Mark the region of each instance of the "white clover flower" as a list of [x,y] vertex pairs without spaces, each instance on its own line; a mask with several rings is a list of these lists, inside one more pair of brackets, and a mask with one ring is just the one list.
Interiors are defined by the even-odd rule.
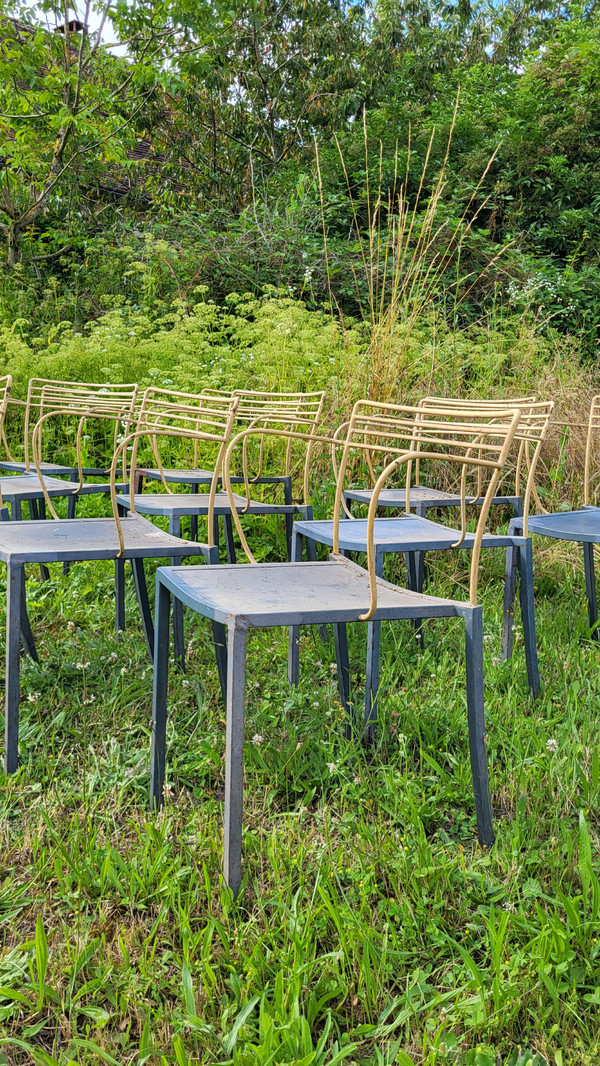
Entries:
[[252,743],[256,746],[260,747],[264,742],[264,738],[261,734],[255,733],[252,738]]
[[554,738],[549,738],[546,743],[546,750],[551,753],[555,753],[558,749],[558,741]]
[[332,762],[330,762],[326,764],[330,774],[332,774],[336,772],[338,768],[336,764]]

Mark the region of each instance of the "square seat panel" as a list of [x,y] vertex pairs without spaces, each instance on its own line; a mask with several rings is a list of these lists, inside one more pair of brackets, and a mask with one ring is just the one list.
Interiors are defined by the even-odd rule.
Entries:
[[[148,493],[136,494],[133,498],[136,512],[149,515],[160,516],[181,515],[179,516],[207,515],[209,507],[209,492],[197,494],[187,493]],[[258,515],[298,513],[299,507],[293,504],[270,504],[252,500],[246,510],[247,501],[245,496],[234,494],[235,505],[237,510],[246,514]],[[232,513],[227,493],[222,492],[215,495],[215,515],[228,515]],[[118,504],[127,510],[131,505],[131,498],[127,493],[117,496]]]
[[[249,627],[290,626],[335,622],[355,622],[369,610],[371,598],[368,572],[339,555],[325,562],[273,563],[234,565],[171,567],[160,567],[160,579],[176,597],[189,607],[208,618],[225,625],[242,624]],[[376,620],[463,616],[466,605],[462,602],[416,593],[378,578]]]
[[[104,518],[44,520],[0,523],[0,560],[14,564],[33,563],[70,562],[103,559],[115,559],[119,550],[119,542],[114,517]],[[205,546],[171,536],[135,513],[120,520],[125,544],[124,558],[180,557],[203,554]]]
[[[5,503],[11,503],[17,501],[37,500],[43,498],[44,494],[40,480],[37,474],[18,474],[13,476],[0,478],[0,492]],[[44,478],[44,484],[50,498],[58,498],[62,496],[75,496],[104,493],[110,493],[110,484],[88,483],[79,488],[78,483],[55,477],[48,476]],[[125,485],[118,485],[117,490],[123,489]]]
[[582,543],[600,543],[600,508],[590,506],[575,511],[559,512],[543,515],[531,516],[528,521],[528,532],[551,537],[557,539],[574,541]]
[[[138,468],[136,472],[138,476],[152,480],[163,480],[168,483],[172,483],[196,485],[210,485],[214,474],[213,470],[202,468],[174,469],[166,468],[162,471],[157,468]],[[289,480],[289,475],[267,475],[249,479],[249,483],[283,483]],[[235,484],[244,483],[244,477],[232,475],[231,482]]]
[[[40,466],[43,475],[68,477],[77,475],[78,471],[77,466],[69,466],[53,463],[46,461],[41,461]],[[11,461],[7,460],[5,461],[0,461],[0,470],[10,472],[21,473],[25,474],[32,473],[35,469],[35,465],[31,463],[28,470],[26,462]],[[111,468],[83,468],[83,474],[87,476],[108,476]]]
[[[430,508],[438,508],[460,506],[461,500],[460,494],[446,492],[426,486],[413,486],[410,491],[410,504],[419,514]],[[390,509],[404,509],[406,505],[406,491],[404,487],[382,489],[378,501],[378,507]],[[348,489],[344,491],[344,500],[357,502],[369,506],[374,490],[369,489]],[[520,502],[520,497],[499,495],[492,500],[493,505],[504,505],[511,506],[513,510],[518,509]],[[467,504],[474,504],[481,505],[484,497],[469,496],[464,499]]]
[[[431,551],[449,549],[460,537],[460,532],[455,528],[447,527],[423,517],[405,513],[399,517],[374,519],[374,544],[387,552]],[[339,522],[339,550],[365,552],[368,538],[367,533],[367,519],[348,519]],[[334,524],[332,520],[309,520],[294,522],[294,532],[332,547],[333,541]],[[501,535],[485,534],[482,541],[484,547],[506,547],[506,538]],[[464,549],[471,549],[475,535],[467,532],[460,546]]]

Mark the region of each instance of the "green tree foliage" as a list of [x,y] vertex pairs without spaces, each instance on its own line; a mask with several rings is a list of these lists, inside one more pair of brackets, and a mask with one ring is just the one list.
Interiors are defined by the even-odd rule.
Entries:
[[[132,165],[128,155],[152,97],[159,91],[166,64],[179,40],[166,4],[143,0],[131,7],[123,3],[111,9],[108,0],[96,12],[100,27],[92,34],[87,28],[93,4],[87,0],[82,22],[70,23],[68,9],[49,3],[47,9],[53,30],[32,20],[32,10],[10,0],[0,0],[0,131],[2,138],[0,181],[0,225],[6,239],[8,264],[13,266],[19,257],[23,235],[33,231],[37,241],[64,243],[82,214],[89,216],[106,207],[100,191],[104,185],[112,192]],[[102,32],[110,11],[122,41],[127,42],[127,58],[115,57],[102,43]],[[54,210],[59,224],[55,231],[44,227],[43,218]]]

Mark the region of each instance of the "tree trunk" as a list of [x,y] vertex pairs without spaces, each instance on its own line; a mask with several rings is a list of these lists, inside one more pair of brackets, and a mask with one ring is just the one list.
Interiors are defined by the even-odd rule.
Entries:
[[11,220],[7,227],[8,259],[8,264],[9,268],[14,267],[20,259],[19,248],[19,230],[14,220]]

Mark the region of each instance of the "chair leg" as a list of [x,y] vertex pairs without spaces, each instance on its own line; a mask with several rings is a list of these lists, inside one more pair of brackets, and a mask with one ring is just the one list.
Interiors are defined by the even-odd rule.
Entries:
[[346,623],[334,623],[333,628],[337,668],[338,688],[341,702],[346,716],[346,737],[352,736],[354,714],[350,696],[350,673]]
[[[67,519],[74,519],[76,514],[76,506],[77,498],[75,494],[70,494],[67,499]],[[68,575],[70,568],[70,563],[67,561],[63,563],[63,575]],[[124,629],[124,622],[121,628],[117,623],[117,629]],[[41,501],[41,505],[43,504],[45,511],[45,501]],[[72,477],[70,481],[77,480]]]
[[154,651],[151,757],[150,774],[150,808],[157,810],[162,807],[164,800],[166,749],[167,694],[168,686],[169,650],[170,591],[157,579],[156,594],[156,621]]
[[466,677],[470,757],[479,844],[490,847],[494,841],[493,820],[489,789],[486,744],[484,706],[483,653],[483,612],[481,607],[464,609],[465,629]]
[[213,516],[213,539],[218,551],[219,546],[220,536],[220,532],[219,517],[216,513]]
[[[175,661],[178,667],[181,671],[185,671],[184,632],[183,609],[183,604],[177,597],[173,597],[172,611],[173,619],[173,632],[174,654]],[[181,538],[181,521],[179,517],[171,515],[169,519],[169,532],[173,537]],[[176,566],[181,565],[181,557],[171,557],[171,565]]]
[[[512,657],[514,643],[513,635],[514,617],[514,604],[516,592],[517,550],[512,546],[508,546],[506,553],[503,611],[501,657],[503,661]],[[513,518],[508,525],[508,536],[517,535],[522,528],[522,522],[516,522]]]
[[125,628],[125,560],[119,558],[115,560],[115,596],[116,618],[116,628],[117,632],[123,632]]
[[236,563],[236,554],[233,530],[233,524],[231,515],[225,514],[223,517],[223,522],[226,550],[227,563],[234,564]]
[[18,759],[19,708],[20,688],[20,647],[21,609],[24,593],[24,568],[22,564],[14,565],[8,564],[7,569],[6,647],[5,710],[5,772],[9,774],[17,771]]
[[519,588],[521,615],[529,686],[534,699],[539,695],[540,683],[536,638],[534,603],[533,568],[532,541],[528,536],[524,545],[517,548],[517,564],[519,572]]
[[226,706],[227,700],[227,672],[228,668],[227,645],[227,637],[225,625],[213,621],[212,626],[213,640],[220,686],[224,706]]
[[[285,513],[286,544],[286,556],[288,561],[291,561],[292,536],[293,524],[293,513]],[[291,507],[292,501],[292,490],[291,477],[286,477],[283,483],[284,493],[284,504]]]
[[131,564],[134,581],[134,585],[142,622],[147,649],[150,660],[153,661],[154,651],[154,627],[150,607],[144,567],[144,562],[142,558],[131,558]]
[[[290,626],[288,632],[288,683],[297,687],[299,680],[299,650],[300,626]],[[290,562],[298,562],[302,560],[303,538],[300,533],[293,531],[290,552]]]
[[595,574],[594,559],[594,547],[593,543],[584,542],[582,545],[583,550],[585,577],[586,592],[588,607],[588,616],[592,639],[597,641],[600,640],[600,635],[598,632],[598,609]]
[[21,638],[26,650],[30,656],[35,662],[39,662],[39,658],[36,647],[27,611],[26,596],[26,589],[25,578],[22,582],[21,601]]
[[[424,552],[405,552],[405,558],[407,577],[407,587],[412,591],[421,591],[424,577]],[[421,649],[423,649],[424,645],[423,623],[421,619],[415,619],[413,623],[415,633],[415,637]]]
[[[197,542],[198,536],[198,515],[192,515],[190,519],[190,539]],[[198,483],[192,483],[191,489],[192,495],[198,495],[200,487]]]
[[[115,595],[116,629],[118,633],[125,630],[125,560],[117,558],[115,561]],[[125,509],[118,505],[118,513],[122,518],[125,514]]]
[[[372,743],[375,732],[375,726],[378,715],[378,695],[380,668],[380,652],[381,622],[377,621],[368,622],[367,639],[366,677],[365,692],[364,727],[364,743]],[[382,577],[384,555],[380,548],[375,548],[375,572],[377,577]]]
[[[45,501],[40,501],[44,503],[44,511],[43,516],[40,513],[40,507],[37,500],[28,500],[29,515],[31,520],[40,520],[42,516],[45,518]],[[12,506],[13,510],[13,517],[15,521],[22,521],[22,508],[21,501],[15,500]],[[50,577],[50,572],[48,568],[45,564],[41,563],[39,566],[41,581],[47,581]]]
[[[316,549],[316,543],[311,537],[305,537],[304,540],[307,560],[311,562],[317,562]],[[328,631],[326,623],[318,626],[321,640],[324,644],[328,641]],[[312,516],[312,508],[310,515],[306,520],[311,520]],[[302,556],[301,551],[297,558],[301,560]]]
[[[415,591],[422,592],[426,581],[426,552],[414,552]],[[427,508],[426,503],[420,503],[415,507],[415,512],[418,517],[427,518]]]
[[243,810],[243,759],[246,656],[246,628],[233,625],[228,630],[228,660],[226,726],[226,761],[225,774],[223,870],[225,882],[231,889],[236,899],[241,883],[241,861]]
[[366,743],[372,743],[375,732],[375,725],[378,715],[378,699],[380,656],[380,642],[381,622],[372,622],[368,622],[367,642],[366,677],[364,723],[364,739]]

